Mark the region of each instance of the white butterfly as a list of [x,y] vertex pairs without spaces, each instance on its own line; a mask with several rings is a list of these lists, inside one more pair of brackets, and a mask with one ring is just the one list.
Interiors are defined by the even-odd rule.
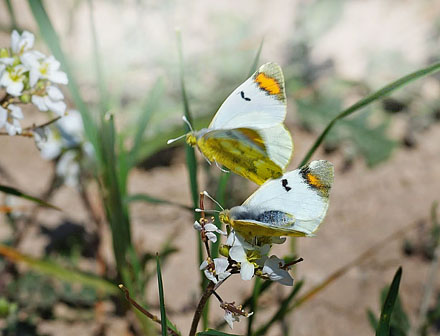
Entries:
[[232,225],[236,231],[248,238],[258,236],[313,236],[327,213],[329,193],[334,177],[333,165],[326,160],[314,161],[303,167],[287,173],[280,178],[268,181],[255,191],[243,204],[221,212],[220,219],[223,223]]
[[[274,63],[266,63],[247,80],[234,91],[230,95],[221,106],[210,124],[208,128],[186,134],[186,142],[192,146],[197,146],[205,158],[210,162],[215,162],[224,166],[232,171],[249,179],[258,184],[263,184],[267,179],[281,177],[292,155],[293,145],[291,136],[283,124],[286,113],[286,100],[283,75],[280,67]],[[178,138],[167,141],[170,143],[180,138]]]

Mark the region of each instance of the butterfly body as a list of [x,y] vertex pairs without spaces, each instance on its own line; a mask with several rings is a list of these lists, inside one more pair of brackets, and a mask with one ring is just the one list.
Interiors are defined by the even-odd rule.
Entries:
[[293,148],[291,136],[283,124],[286,112],[286,100],[284,86],[284,79],[280,67],[274,63],[267,63],[259,68],[257,72],[241,85],[227,98],[218,111],[208,128],[189,133],[186,138],[186,142],[192,146],[197,146],[205,158],[212,162],[216,162],[236,173],[243,176],[260,185],[269,179],[280,177],[290,160]]
[[326,214],[328,207],[328,199],[334,173],[332,163],[323,160],[315,161],[302,168],[287,173],[277,179],[270,180],[265,183],[241,205],[224,211],[220,215],[220,220],[226,224],[232,225],[236,231],[247,237],[262,236],[313,236]]

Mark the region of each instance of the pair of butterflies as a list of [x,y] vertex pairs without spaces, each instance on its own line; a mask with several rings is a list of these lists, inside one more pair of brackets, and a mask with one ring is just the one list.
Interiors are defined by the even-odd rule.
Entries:
[[303,167],[290,172],[284,173],[293,151],[292,138],[283,123],[286,115],[286,99],[283,74],[280,67],[274,63],[268,63],[263,65],[247,80],[236,89],[223,103],[208,127],[196,132],[192,131],[186,135],[186,142],[192,146],[196,146],[207,160],[221,165],[261,186],[243,204],[221,212],[220,219],[223,223],[232,225],[234,229],[247,237],[264,236],[311,236],[317,229],[325,216],[328,206],[328,199],[334,173],[332,163],[323,160],[314,161]]

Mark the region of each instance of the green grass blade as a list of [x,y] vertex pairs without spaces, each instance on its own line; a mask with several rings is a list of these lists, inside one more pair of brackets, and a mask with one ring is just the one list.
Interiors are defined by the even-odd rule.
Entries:
[[398,294],[400,282],[402,274],[402,269],[400,266],[394,277],[387,295],[382,309],[377,330],[376,331],[376,336],[390,336],[390,327],[391,317]]
[[290,303],[295,297],[296,295],[299,291],[304,283],[303,281],[298,281],[294,286],[292,289],[291,293],[282,301],[279,308],[268,322],[258,329],[254,334],[255,336],[266,335],[267,332],[270,327],[276,322],[282,320],[289,310],[288,308]]
[[157,254],[156,259],[157,271],[157,275],[159,294],[160,309],[161,317],[162,334],[163,336],[167,336],[167,320],[165,307],[163,286],[162,277],[160,265],[159,257]]
[[369,95],[365,98],[357,102],[346,109],[336,116],[327,126],[309,150],[301,162],[299,166],[304,166],[311,158],[314,153],[324,140],[327,135],[337,122],[337,121],[346,117],[375,101],[388,95],[398,89],[405,86],[411,82],[439,71],[440,69],[440,62],[439,62],[419,70],[405,76],[387,85],[381,89]]
[[264,37],[260,43],[260,44],[254,59],[249,72],[248,77],[255,73],[258,67],[259,61],[260,61],[260,57],[264,42]]
[[[194,148],[190,146],[186,146],[186,159],[189,173],[190,181],[191,193],[194,207],[197,208],[199,199],[199,190],[197,178],[197,163]],[[187,96],[184,78],[184,67],[181,35],[180,31],[177,31],[177,40],[179,60],[179,66],[180,82],[182,98],[183,101],[184,115],[192,125],[192,118],[190,110],[188,98]],[[191,131],[188,125],[184,124],[184,128],[186,133]]]
[[[194,208],[198,208],[199,196],[199,190],[197,176],[197,162],[194,148],[188,145],[185,147],[186,153],[186,161],[188,169],[192,199]],[[184,79],[184,69],[182,45],[181,31],[176,31],[179,60],[180,83],[184,110],[184,115],[192,125],[192,120]],[[204,258],[202,242],[197,233],[197,243],[198,265],[202,263]],[[207,319],[209,304],[207,303],[205,307],[202,320],[203,328],[207,328]],[[200,271],[201,289],[203,291],[208,282],[202,271]],[[197,220],[201,217],[199,213],[194,212],[194,219]],[[184,124],[184,128],[186,133],[191,131],[188,125]]]
[[102,114],[105,114],[109,109],[109,101],[107,97],[107,90],[105,86],[105,78],[102,66],[102,59],[100,56],[98,41],[95,22],[94,17],[94,13],[93,4],[92,0],[88,0],[89,14],[89,20],[92,39],[93,52],[94,66],[96,73],[96,80],[99,92],[100,102],[100,109]]
[[72,71],[70,67],[67,59],[61,47],[60,42],[43,4],[41,0],[28,0],[28,3],[31,9],[33,15],[38,25],[41,34],[55,57],[61,64],[62,69],[66,72],[69,80],[68,86],[74,102],[82,117],[86,135],[94,147],[96,151],[100,148],[97,145],[97,136],[96,125],[90,114],[86,105],[82,99]]
[[39,259],[28,256],[19,252],[15,249],[6,245],[0,244],[0,254],[15,263],[23,263],[34,270],[41,273],[58,278],[60,280],[74,284],[81,284],[93,288],[109,295],[113,295],[118,293],[118,289],[117,286],[99,277],[76,270],[66,268],[52,261]]
[[0,191],[1,191],[7,194],[22,198],[33,202],[36,203],[41,206],[51,208],[55,210],[62,211],[60,208],[45,201],[30,195],[26,194],[19,190],[15,188],[6,186],[4,185],[0,185]]
[[131,202],[142,201],[154,204],[163,204],[172,205],[193,212],[194,208],[175,202],[162,199],[154,197],[144,193],[139,193],[137,194],[129,195],[125,198],[126,202]]
[[139,118],[136,124],[137,126],[136,128],[133,146],[130,152],[130,164],[131,166],[135,165],[139,152],[140,148],[142,144],[143,136],[146,128],[153,114],[153,112],[157,106],[159,102],[160,98],[163,94],[164,88],[164,82],[162,79],[158,79],[149,93],[139,116]]
[[18,28],[18,27],[14,10],[12,4],[10,0],[5,0],[5,4],[7,8],[11,22],[11,28],[17,30]]
[[240,335],[233,334],[229,334],[222,332],[211,329],[208,329],[208,330],[201,332],[197,333],[197,336],[238,336]]

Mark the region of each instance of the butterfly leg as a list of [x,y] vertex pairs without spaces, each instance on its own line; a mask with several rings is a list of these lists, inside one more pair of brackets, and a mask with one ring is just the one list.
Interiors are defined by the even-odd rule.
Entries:
[[215,161],[216,166],[223,172],[225,173],[229,173],[230,171],[224,169],[219,165],[217,161]]

